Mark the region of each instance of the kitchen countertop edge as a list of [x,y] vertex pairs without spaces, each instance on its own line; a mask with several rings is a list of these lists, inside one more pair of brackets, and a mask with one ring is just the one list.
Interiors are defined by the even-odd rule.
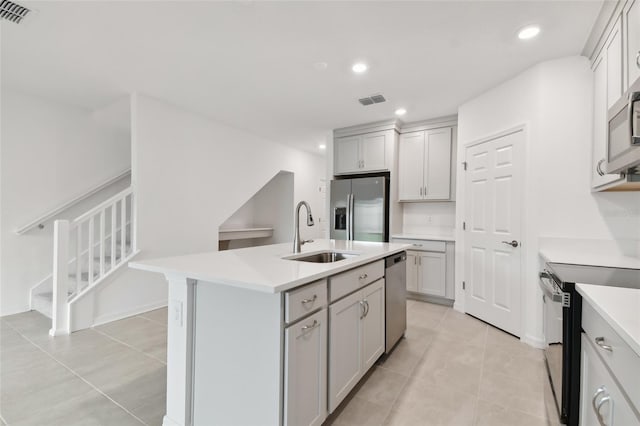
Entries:
[[[169,265],[174,258],[151,259],[140,261],[133,261],[128,264],[129,268],[172,276],[219,284],[250,290],[274,294],[289,290],[367,264],[407,250],[412,246],[406,244],[392,243],[386,243],[398,246],[382,252],[372,253],[363,253],[356,258],[348,259],[346,263],[336,262],[332,264],[326,264],[334,267],[289,280],[280,282],[274,282],[272,286],[239,279],[237,280],[196,271],[191,271]],[[335,248],[336,251],[350,251],[345,249]],[[308,251],[309,255],[319,250]],[[274,260],[292,260],[279,258]],[[181,256],[178,258],[185,258],[189,256]],[[290,253],[286,257],[294,255]],[[299,254],[305,255],[305,252]]]
[[635,330],[628,330],[629,326],[634,327],[634,324],[625,324],[620,318],[623,316],[619,307],[622,300],[628,300],[628,295],[634,295],[640,298],[640,289],[603,286],[599,286],[588,284],[576,284],[576,288],[586,302],[590,304],[596,311],[634,351],[640,358],[640,320],[635,326]]

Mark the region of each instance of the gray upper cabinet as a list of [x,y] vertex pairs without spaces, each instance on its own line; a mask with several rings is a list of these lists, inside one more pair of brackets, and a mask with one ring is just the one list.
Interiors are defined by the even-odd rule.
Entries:
[[394,135],[386,131],[376,132],[344,137],[338,137],[334,139],[334,175],[346,174],[362,173],[388,170],[387,157],[387,144],[392,145],[391,137]]
[[625,81],[625,89],[627,88],[640,77],[640,0],[628,0],[622,12],[625,52],[626,72]]
[[453,127],[445,127],[401,134],[399,144],[399,162],[398,166],[399,184],[399,201],[446,201],[451,200],[453,144]]
[[638,186],[634,175],[624,174],[606,174],[608,121],[607,117],[609,108],[624,95],[629,86],[640,77],[640,0],[628,0],[615,9],[609,24],[600,37],[600,41],[596,46],[592,55],[592,67],[594,82],[592,159],[591,163],[592,185],[592,191],[614,191],[632,189]]

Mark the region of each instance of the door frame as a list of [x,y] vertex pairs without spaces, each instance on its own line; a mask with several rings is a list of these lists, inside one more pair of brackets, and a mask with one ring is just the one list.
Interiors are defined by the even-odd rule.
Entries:
[[[468,148],[492,141],[519,132],[523,133],[522,145],[520,150],[521,162],[521,207],[520,211],[521,229],[520,245],[521,251],[520,264],[520,319],[519,330],[520,340],[528,342],[532,340],[525,334],[526,326],[526,278],[528,274],[527,266],[529,257],[528,248],[528,230],[524,228],[528,218],[526,206],[528,205],[529,197],[528,193],[524,190],[527,186],[528,176],[528,164],[526,160],[529,154],[530,140],[529,123],[525,122],[498,132],[464,143],[459,157],[466,165]],[[467,313],[465,305],[466,293],[462,288],[462,282],[467,281],[467,273],[465,265],[466,235],[467,230],[462,230],[462,222],[467,221],[465,216],[467,199],[466,188],[466,170],[462,169],[457,184],[458,192],[457,203],[456,209],[459,213],[459,224],[456,242],[456,264],[459,268],[461,278],[456,284],[456,301],[453,307],[460,312]]]

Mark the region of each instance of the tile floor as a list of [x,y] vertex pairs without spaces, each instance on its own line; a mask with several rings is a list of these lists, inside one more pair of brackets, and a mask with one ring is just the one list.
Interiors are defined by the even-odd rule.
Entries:
[[[469,316],[460,314],[447,307],[408,300],[408,329],[405,338],[388,358],[380,361],[368,376],[326,423],[336,425],[450,425],[523,426],[556,425],[547,414],[545,400],[550,398],[541,351],[530,348],[513,337]],[[166,308],[54,339],[48,336],[49,320],[35,312],[0,318],[0,425],[161,425],[165,404],[166,370]]]
[[103,425],[161,425],[165,409],[166,371],[166,336],[167,310],[164,308],[61,337],[49,338],[50,320],[35,311],[0,318],[0,425],[80,425],[84,426]]

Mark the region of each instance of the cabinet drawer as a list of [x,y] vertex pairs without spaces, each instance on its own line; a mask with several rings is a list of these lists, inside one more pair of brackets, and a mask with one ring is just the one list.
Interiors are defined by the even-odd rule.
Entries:
[[599,426],[603,425],[614,426],[640,426],[640,421],[626,397],[596,352],[596,346],[592,344],[591,339],[582,332],[581,341],[582,341],[581,360],[580,413],[580,426]]
[[327,280],[324,279],[285,293],[285,323],[291,323],[316,310],[326,306],[327,302]]
[[369,284],[384,276],[384,260],[380,260],[351,270],[329,278],[330,300],[332,302]]
[[[595,310],[592,306],[585,301],[583,304],[582,321],[582,327],[586,334],[586,338],[593,344],[599,354],[618,381],[631,400],[640,404],[640,382],[637,375],[630,372],[640,372],[640,358],[622,339],[613,329]],[[604,349],[601,345],[611,346],[611,350]],[[595,340],[600,338],[604,338],[599,345]],[[639,404],[636,408],[640,408]]]
[[429,251],[445,253],[446,249],[446,241],[426,240],[404,239],[393,238],[394,243],[406,244],[410,244],[413,246],[407,250],[422,251]]

